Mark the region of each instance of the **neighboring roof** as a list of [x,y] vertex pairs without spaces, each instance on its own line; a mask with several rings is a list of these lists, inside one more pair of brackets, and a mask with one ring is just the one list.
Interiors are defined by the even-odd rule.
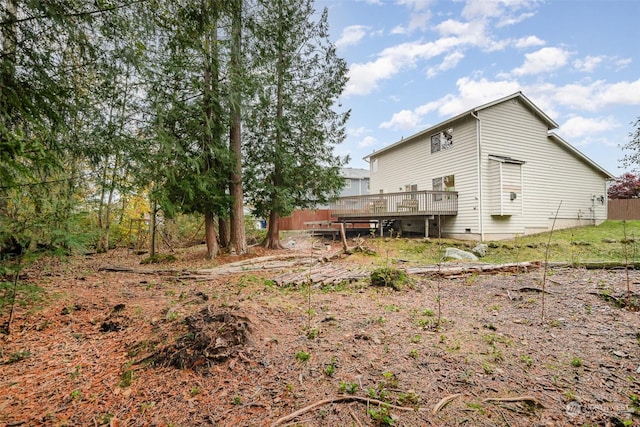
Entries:
[[368,179],[370,176],[370,172],[368,169],[352,168],[340,168],[340,176],[344,178],[359,179]]
[[558,128],[558,124],[540,109],[520,91],[515,93],[477,107],[455,116],[445,121],[439,123],[427,129],[413,135],[407,138],[404,138],[399,141],[381,149],[364,157],[364,159],[367,159],[382,152],[389,150],[407,142],[433,132],[437,129],[444,127],[448,124],[456,121],[466,116],[475,114],[480,111],[494,106],[509,100],[517,98],[521,101],[537,116],[547,125],[548,130],[554,129]]
[[600,173],[604,175],[607,179],[613,179],[616,177],[600,166],[577,149],[571,145],[555,133],[551,132],[548,136],[549,139],[559,144],[565,149]]

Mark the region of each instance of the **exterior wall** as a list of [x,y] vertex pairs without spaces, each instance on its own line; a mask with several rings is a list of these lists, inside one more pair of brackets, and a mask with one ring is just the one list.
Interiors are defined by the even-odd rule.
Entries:
[[[433,190],[433,179],[451,175],[455,176],[455,191],[459,192],[458,207],[458,216],[448,217],[441,223],[441,230],[444,235],[458,228],[469,229],[473,232],[478,230],[478,215],[476,195],[478,188],[478,177],[476,165],[477,140],[476,135],[476,120],[469,117],[444,127],[453,129],[453,143],[451,148],[431,154],[431,133],[421,135],[395,148],[390,149],[377,156],[373,154],[370,159],[370,194],[405,191],[406,186],[417,185],[417,190]],[[377,172],[373,166],[377,160]]]
[[345,178],[346,185],[340,193],[340,197],[353,196],[364,195],[369,194],[369,178]]
[[504,217],[492,215],[489,203],[490,197],[486,190],[490,183],[491,176],[483,173],[483,198],[484,238],[495,237],[511,237],[515,234],[529,234],[549,230],[559,206],[556,228],[562,228],[567,226],[593,224],[606,219],[606,205],[597,200],[603,194],[606,200],[606,180],[604,176],[577,158],[560,144],[548,136],[547,125],[516,98],[480,111],[481,129],[481,166],[484,172],[490,168],[489,154],[509,157],[526,162],[522,167],[523,182],[521,200],[521,213]]

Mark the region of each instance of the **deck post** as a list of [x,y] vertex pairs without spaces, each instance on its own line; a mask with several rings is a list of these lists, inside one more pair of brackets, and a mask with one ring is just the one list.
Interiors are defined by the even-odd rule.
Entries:
[[428,238],[429,236],[429,220],[428,216],[426,217],[425,218],[425,238]]

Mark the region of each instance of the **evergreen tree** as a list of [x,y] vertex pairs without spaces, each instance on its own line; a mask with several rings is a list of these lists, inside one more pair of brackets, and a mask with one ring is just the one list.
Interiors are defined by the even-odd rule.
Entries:
[[228,215],[230,198],[227,192],[231,163],[228,145],[223,137],[227,124],[220,84],[221,78],[219,28],[221,14],[220,3],[215,0],[203,0],[199,2],[165,2],[157,13],[158,18],[155,50],[150,58],[150,94],[152,125],[149,132],[153,141],[146,174],[153,184],[153,196],[168,215],[178,211],[189,213],[200,213],[204,215],[208,258],[216,256],[219,250],[215,225],[216,217]]
[[247,122],[249,135],[244,143],[246,195],[257,216],[268,217],[268,233],[262,245],[268,248],[279,248],[279,218],[288,215],[296,208],[312,208],[338,195],[343,183],[338,171],[347,160],[333,154],[334,146],[343,141],[348,113],[336,112],[333,108],[347,81],[346,63],[336,55],[335,48],[329,40],[326,8],[315,23],[312,0],[258,0],[256,12],[251,23],[250,67],[255,91]]

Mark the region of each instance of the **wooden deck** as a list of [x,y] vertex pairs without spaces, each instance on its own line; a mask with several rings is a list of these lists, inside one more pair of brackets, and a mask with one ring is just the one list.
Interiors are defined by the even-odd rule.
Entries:
[[341,197],[329,205],[332,217],[337,217],[340,221],[362,219],[385,219],[407,217],[427,217],[435,215],[457,215],[458,205],[458,193],[449,191],[416,191],[414,192],[405,192],[358,196]]

